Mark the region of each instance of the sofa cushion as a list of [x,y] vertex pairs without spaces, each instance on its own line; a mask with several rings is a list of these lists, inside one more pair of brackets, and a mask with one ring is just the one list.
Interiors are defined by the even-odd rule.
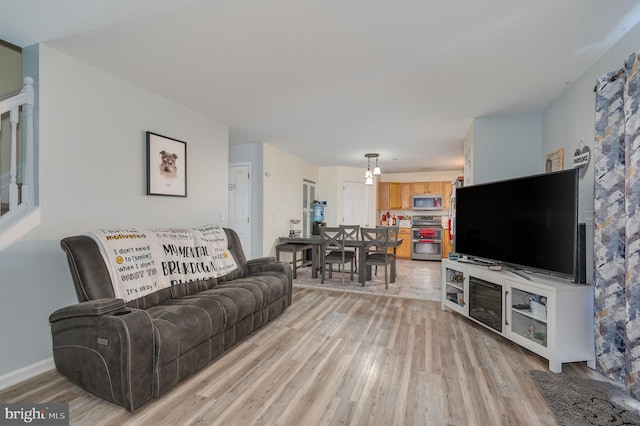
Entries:
[[172,285],[170,289],[171,291],[171,297],[177,299],[187,296],[196,294],[200,292],[218,286],[217,278],[211,278],[206,280],[200,280]]
[[151,317],[155,329],[156,337],[155,341],[157,365],[161,365],[174,359],[210,338],[213,334],[213,328],[209,313],[201,306],[181,305],[157,305],[146,310]]
[[163,289],[144,296],[130,301],[126,303],[127,307],[139,309],[147,309],[151,307],[155,306],[159,304],[163,301],[171,298],[171,293],[170,289]]
[[224,307],[225,315],[224,330],[229,329],[245,318],[251,315],[260,309],[255,294],[244,288],[234,286],[224,287],[219,286],[217,287],[203,291],[194,295],[182,299],[189,299],[208,298],[214,300],[219,303]]
[[235,280],[231,283],[221,284],[216,288],[243,288],[251,292],[254,296],[256,301],[256,305],[258,309],[262,309],[266,307],[274,301],[283,296],[285,291],[285,287],[279,276],[273,276],[266,275],[262,276],[245,277],[241,279]]

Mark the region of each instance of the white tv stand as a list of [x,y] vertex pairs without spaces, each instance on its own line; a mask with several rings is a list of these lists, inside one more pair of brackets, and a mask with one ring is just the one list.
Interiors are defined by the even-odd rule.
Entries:
[[[562,279],[539,274],[526,274],[505,269],[498,271],[491,271],[487,267],[470,263],[442,259],[442,288],[441,305],[443,310],[450,309],[548,360],[550,370],[557,373],[562,372],[562,363],[569,362],[586,361],[589,368],[595,368],[594,314],[594,294],[593,287],[589,285],[578,285]],[[480,311],[476,308],[480,299],[486,300],[486,295],[479,297],[477,290],[483,291],[479,281],[496,287],[491,298],[494,302],[500,293],[500,305],[498,309],[489,309],[496,317],[493,327],[478,319],[478,312],[486,312],[485,306]]]

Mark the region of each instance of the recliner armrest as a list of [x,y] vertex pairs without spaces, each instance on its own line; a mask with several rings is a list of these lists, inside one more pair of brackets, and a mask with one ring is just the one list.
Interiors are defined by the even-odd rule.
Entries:
[[125,308],[125,303],[123,299],[103,298],[79,303],[59,309],[52,313],[49,318],[49,322],[52,323],[62,319],[83,316],[97,316],[117,311]]
[[247,266],[257,265],[260,264],[271,263],[275,262],[275,257],[261,257],[252,259],[246,261]]
[[286,287],[286,293],[288,296],[288,304],[290,305],[292,301],[293,283],[293,267],[288,263],[275,261],[274,257],[261,257],[263,258],[254,259],[247,261],[246,266],[248,271],[248,275],[257,275],[276,272],[282,273],[286,275],[285,285]]
[[99,299],[76,304],[56,311],[50,317],[54,359],[57,370],[71,381],[91,393],[122,406],[131,412],[152,398],[155,337],[152,319],[145,310],[130,308],[126,308],[122,299]]
[[275,261],[275,258],[271,257],[263,257],[261,258],[254,259],[247,261],[246,265],[249,275],[253,274],[265,272],[282,272],[292,277],[292,269],[290,264],[283,262]]

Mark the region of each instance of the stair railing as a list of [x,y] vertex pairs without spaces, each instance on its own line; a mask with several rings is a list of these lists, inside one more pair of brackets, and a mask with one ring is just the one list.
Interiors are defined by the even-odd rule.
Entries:
[[[33,78],[26,77],[21,91],[15,95],[0,101],[0,116],[9,112],[10,152],[9,181],[8,188],[8,201],[0,199],[1,212],[0,219],[0,252],[5,248],[27,232],[28,226],[32,229],[35,223],[39,223],[39,210],[37,214],[37,222],[32,218],[24,219],[37,209],[34,188],[35,165],[34,160],[34,136],[33,125],[34,97]],[[18,143],[21,143],[22,153],[22,182],[18,182]],[[18,142],[18,128],[19,124],[22,131],[22,140]],[[20,109],[22,109],[22,122],[20,122]],[[0,132],[7,130],[0,126]]]
[[[34,103],[33,78],[27,76],[24,80],[24,86],[18,94],[0,101],[0,115],[9,113],[11,141],[9,167],[9,191],[8,210],[0,218],[0,225],[5,224],[22,211],[34,206],[35,201],[33,187],[34,168],[33,153],[33,107]],[[24,158],[24,173],[22,184],[18,183],[18,124],[22,124],[22,130],[24,134],[22,150]],[[24,123],[20,123],[20,109],[21,107]],[[7,202],[0,199],[0,205]],[[0,125],[0,133],[4,130]]]

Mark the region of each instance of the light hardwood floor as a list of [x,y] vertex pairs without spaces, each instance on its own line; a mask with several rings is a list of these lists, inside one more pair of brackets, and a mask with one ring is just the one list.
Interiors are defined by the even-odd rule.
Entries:
[[[293,304],[280,316],[159,399],[151,401],[133,413],[91,395],[70,383],[54,370],[1,392],[0,402],[55,403],[70,403],[71,425],[339,425],[555,425],[555,419],[528,375],[529,369],[547,370],[547,361],[457,315],[441,310],[439,302],[295,287]],[[594,374],[583,364],[564,364],[565,372],[584,376]]]

